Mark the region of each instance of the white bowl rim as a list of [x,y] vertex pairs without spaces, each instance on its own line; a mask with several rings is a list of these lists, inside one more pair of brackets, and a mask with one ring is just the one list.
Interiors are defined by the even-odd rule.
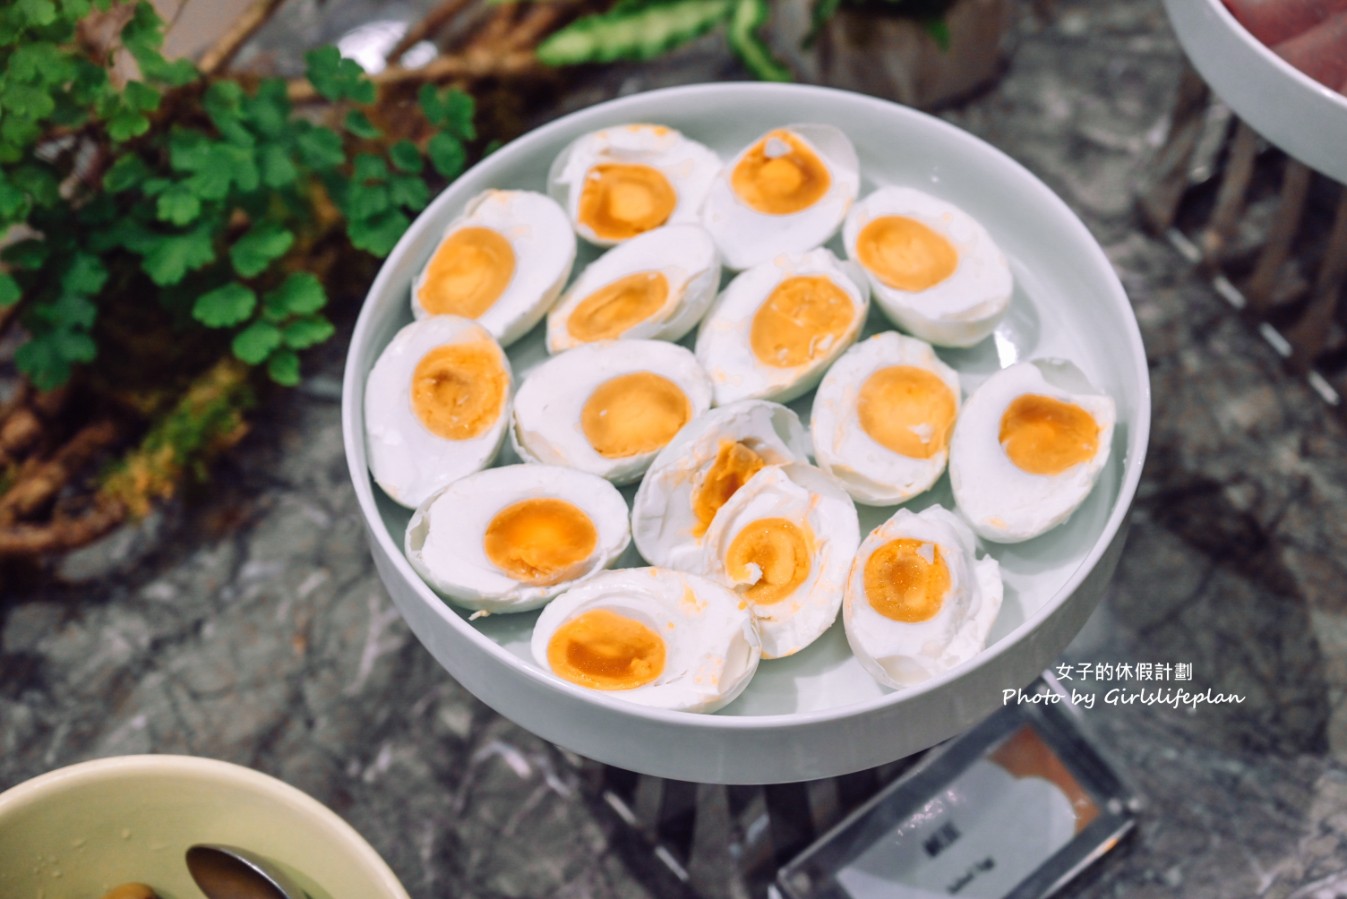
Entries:
[[367,467],[359,463],[353,447],[365,441],[363,430],[357,429],[365,372],[356,372],[355,357],[376,325],[369,298],[383,293],[393,270],[388,263],[409,246],[421,222],[431,219],[453,199],[453,183],[423,210],[388,256],[366,296],[349,344],[342,390],[343,436],[349,471],[367,531],[392,562],[398,574],[450,625],[494,658],[542,686],[629,717],[712,731],[752,730],[817,725],[855,718],[936,690],[1011,649],[1031,635],[1078,588],[1099,561],[1126,519],[1139,483],[1149,439],[1151,412],[1150,384],[1139,326],[1117,275],[1095,238],[1066,203],[1025,167],[988,142],[931,115],[878,98],[839,89],[812,85],[747,82],[711,82],[656,89],[609,100],[564,115],[516,138],[476,165],[527,156],[534,144],[586,122],[622,111],[626,106],[645,105],[653,98],[704,94],[723,99],[727,93],[788,96],[807,94],[875,107],[876,114],[910,116],[960,142],[975,144],[1021,172],[1046,204],[1053,206],[1084,236],[1088,251],[1112,276],[1107,297],[1126,311],[1128,356],[1139,369],[1136,417],[1127,422],[1128,438],[1124,476],[1104,530],[1064,586],[1009,633],[975,657],[919,685],[860,702],[806,711],[757,715],[712,715],[650,708],[565,682],[511,653],[469,624],[415,574],[401,547],[390,538],[378,512]]
[[[1259,56],[1303,87],[1340,106],[1347,115],[1347,97],[1310,77],[1293,66],[1254,36],[1243,24],[1239,22],[1220,0],[1206,0],[1207,4],[1216,10],[1216,14],[1226,26],[1234,30],[1235,34]],[[1276,135],[1269,135],[1268,138],[1276,142]]]
[[313,818],[321,827],[344,842],[343,850],[358,855],[358,863],[380,882],[379,886],[392,896],[410,899],[404,887],[382,857],[355,828],[329,807],[303,791],[275,777],[245,766],[211,758],[170,754],[138,754],[99,758],[71,764],[28,779],[0,793],[0,818],[38,803],[54,788],[62,789],[144,775],[194,777],[278,795],[305,816]]

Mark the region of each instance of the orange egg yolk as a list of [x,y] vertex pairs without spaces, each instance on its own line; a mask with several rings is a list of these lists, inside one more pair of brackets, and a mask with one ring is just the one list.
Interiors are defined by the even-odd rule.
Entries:
[[947,239],[928,226],[914,219],[903,216],[886,216],[874,219],[864,226],[857,238],[857,252],[860,263],[887,286],[910,292],[926,290],[950,277],[958,266],[958,252]]
[[750,208],[767,215],[785,215],[799,212],[813,206],[827,193],[831,180],[828,168],[811,147],[793,133],[785,130],[776,130],[768,134],[747,151],[733,169],[730,180],[733,192]]
[[629,275],[606,285],[589,295],[576,306],[567,320],[567,329],[572,337],[583,342],[588,342],[618,338],[632,328],[653,316],[663,308],[669,297],[669,283],[664,274],[656,270]]
[[673,213],[677,204],[677,193],[667,177],[659,170],[646,165],[617,163],[600,163],[590,168],[586,176],[578,206],[578,221],[589,227],[599,239],[616,241],[625,240],[663,225]]
[[1009,406],[1001,419],[999,439],[1006,454],[1016,466],[1027,473],[1039,475],[1054,475],[1093,458],[1098,451],[1100,427],[1094,418],[1080,406],[1043,395],[1027,394],[1017,397]]
[[948,567],[937,545],[912,538],[899,538],[882,545],[867,559],[863,574],[865,594],[872,607],[885,618],[906,623],[915,623],[928,620],[938,613],[950,588],[951,580]]
[[641,371],[613,377],[596,388],[586,401],[581,412],[581,428],[592,447],[605,458],[623,458],[656,451],[666,445],[691,417],[692,407],[687,395],[672,381],[651,372]]
[[853,323],[855,313],[851,297],[830,278],[818,275],[788,277],[776,287],[756,312],[750,327],[750,347],[759,361],[772,367],[789,368],[807,364],[827,355]]
[[495,565],[515,580],[527,583],[545,585],[568,579],[589,559],[597,544],[597,529],[588,515],[572,503],[557,498],[533,498],[517,502],[504,508],[493,517],[484,532],[483,545],[486,556]]
[[425,353],[413,372],[410,395],[413,409],[424,426],[438,436],[453,440],[466,440],[482,435],[497,421],[502,413],[509,387],[509,379],[499,347],[483,341],[442,346]]
[[497,231],[483,227],[463,227],[454,232],[438,247],[429,264],[417,296],[422,306],[430,314],[450,314],[473,318],[481,316],[499,299],[512,279],[516,268],[516,257],[510,242]]
[[704,535],[716,513],[750,478],[765,466],[765,460],[751,448],[740,442],[725,440],[720,443],[716,457],[700,483],[692,492],[691,503],[695,519],[692,534],[698,538]]
[[913,366],[891,366],[874,371],[863,383],[858,394],[857,405],[858,418],[864,431],[879,444],[900,455],[927,460],[946,448],[956,417],[956,402],[954,394],[943,380],[928,370]]
[[752,602],[764,605],[777,603],[795,591],[808,577],[811,570],[812,536],[805,527],[785,518],[770,518],[754,521],[741,530],[732,540],[725,558],[726,573],[736,582],[752,582],[742,593]]
[[654,681],[663,672],[666,655],[665,642],[651,627],[630,617],[605,609],[593,609],[566,621],[555,631],[548,644],[548,661],[554,673],[567,680],[586,687],[603,690],[619,690],[636,688]]
[[115,887],[104,894],[101,899],[158,899],[157,894],[147,885],[140,883],[127,883]]

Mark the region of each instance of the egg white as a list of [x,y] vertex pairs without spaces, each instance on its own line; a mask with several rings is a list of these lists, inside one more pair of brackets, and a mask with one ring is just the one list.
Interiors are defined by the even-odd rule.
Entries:
[[585,240],[598,246],[613,246],[621,241],[599,238],[591,228],[579,221],[579,206],[586,177],[594,166],[607,163],[643,165],[658,170],[666,177],[676,193],[676,206],[663,225],[698,222],[706,195],[721,166],[720,158],[707,147],[666,126],[645,124],[611,126],[579,137],[564,149],[554,161],[548,176],[548,192],[562,204],[573,228]]
[[812,205],[795,213],[775,215],[761,212],[747,205],[733,190],[730,177],[740,161],[766,134],[754,139],[727,164],[713,182],[706,200],[703,221],[715,240],[726,266],[736,270],[743,270],[770,260],[781,253],[800,253],[823,245],[836,232],[856,198],[859,188],[859,161],[851,141],[840,129],[824,124],[797,124],[769,130],[791,132],[821,160],[830,175],[830,184],[824,195]]
[[583,345],[549,358],[530,372],[516,394],[510,436],[514,449],[523,460],[575,468],[595,474],[620,485],[633,482],[646,471],[658,450],[617,459],[604,457],[590,444],[581,427],[581,413],[594,389],[614,377],[637,372],[650,372],[666,378],[680,388],[691,405],[690,421],[711,407],[712,391],[710,380],[691,352],[680,345],[654,340],[615,340]]
[[[1006,257],[980,222],[953,204],[913,188],[891,186],[880,188],[856,204],[847,217],[842,234],[848,257],[862,267],[873,289],[875,301],[894,325],[921,339],[938,346],[970,347],[989,335],[1007,311],[1013,291],[1013,278]],[[857,251],[857,240],[864,227],[874,219],[896,214],[916,220],[949,240],[958,254],[957,268],[948,278],[922,291],[912,292],[889,286],[861,263]]]
[[[976,560],[974,539],[966,524],[948,510],[936,504],[918,513],[902,508],[865,538],[858,550],[847,581],[842,617],[848,642],[861,665],[877,682],[894,689],[910,687],[966,662],[982,651],[1002,605],[1003,589],[999,565],[991,556]],[[893,620],[877,612],[867,598],[864,586],[864,568],[875,551],[890,542],[904,537],[936,545],[950,573],[950,587],[939,611],[927,621],[911,623]]]
[[733,588],[747,589],[752,583],[735,583],[726,570],[725,558],[736,536],[751,524],[762,519],[779,518],[807,525],[815,543],[809,575],[791,593],[773,604],[759,604],[743,600],[757,622],[762,641],[764,659],[784,658],[810,645],[832,625],[840,608],[850,565],[860,540],[858,516],[851,499],[834,479],[810,465],[794,463],[761,469],[717,511],[703,542],[702,565],[706,575]]
[[722,443],[742,443],[762,457],[768,465],[808,461],[808,438],[795,412],[777,403],[749,400],[710,410],[690,422],[653,460],[636,494],[632,509],[632,535],[643,558],[652,564],[684,570],[700,570],[702,537],[693,534],[697,521],[691,501],[714,463]]
[[945,470],[949,453],[948,446],[925,460],[899,454],[873,439],[860,424],[857,401],[861,388],[874,372],[892,366],[910,366],[934,373],[951,391],[957,412],[961,394],[958,374],[938,358],[930,344],[892,332],[883,332],[854,345],[827,371],[815,395],[810,418],[810,429],[818,466],[838,479],[854,500],[869,505],[894,505],[903,503],[931,488]]
[[[490,334],[478,323],[456,316],[433,316],[409,324],[399,330],[377,359],[366,380],[364,399],[364,420],[368,463],[375,481],[393,501],[412,509],[446,484],[491,465],[502,446],[510,414],[510,392],[514,382],[508,359]],[[430,351],[445,345],[483,342],[493,347],[509,383],[497,418],[480,436],[462,440],[446,439],[426,428],[413,408],[411,396],[412,376],[419,362]]]
[[591,610],[605,609],[642,622],[664,638],[666,649],[665,669],[652,683],[631,689],[604,691],[613,697],[656,708],[694,712],[712,712],[731,702],[743,691],[757,668],[762,649],[752,617],[740,606],[737,596],[719,584],[692,574],[657,568],[637,568],[607,571],[557,597],[542,611],[534,628],[531,645],[534,660],[546,671],[552,672],[548,657],[548,644],[558,628],[571,619]]
[[[570,275],[576,254],[576,240],[564,210],[551,198],[541,193],[519,190],[488,190],[470,200],[461,215],[449,224],[440,243],[464,227],[483,227],[498,232],[509,242],[515,257],[515,270],[503,293],[477,320],[504,346],[510,345],[537,324],[554,302]],[[412,286],[412,310],[417,319],[430,315],[418,299],[433,253]]]
[[568,331],[569,317],[583,301],[600,288],[630,275],[654,271],[662,273],[668,281],[669,296],[664,306],[653,315],[624,332],[619,339],[655,339],[678,341],[692,330],[705,314],[716,294],[721,271],[716,249],[708,233],[697,225],[670,225],[644,233],[614,247],[585,268],[547,315],[547,349],[552,354],[583,344]]
[[[830,364],[854,342],[867,317],[870,293],[857,267],[839,260],[825,247],[802,253],[781,255],[738,274],[712,304],[697,334],[696,355],[714,383],[716,405],[724,405],[744,399],[768,399],[784,403],[801,396],[816,385]],[[789,368],[764,365],[752,351],[750,336],[755,314],[779,284],[790,277],[824,275],[846,293],[853,303],[853,318],[844,333],[821,356],[805,364]]]
[[[950,480],[957,508],[979,536],[998,543],[1013,543],[1031,539],[1063,523],[1083,502],[1093,488],[1109,459],[1117,411],[1113,399],[1092,386],[1078,367],[1066,360],[1043,359],[1016,363],[990,376],[966,401],[955,428],[950,451]],[[1019,395],[1039,394],[1080,406],[1099,424],[1098,449],[1093,457],[1056,475],[1033,474],[1020,469],[1009,458],[1000,444],[1000,423],[1007,408]]]
[[[405,536],[405,554],[415,570],[434,589],[464,608],[494,612],[517,612],[536,608],[560,593],[593,576],[613,564],[630,543],[626,503],[619,491],[602,478],[572,469],[553,466],[520,464],[488,469],[453,482],[421,504],[410,519]],[[495,565],[484,552],[484,535],[493,518],[503,509],[522,500],[556,498],[579,508],[592,522],[598,535],[595,549],[572,576],[545,586],[519,581]]]

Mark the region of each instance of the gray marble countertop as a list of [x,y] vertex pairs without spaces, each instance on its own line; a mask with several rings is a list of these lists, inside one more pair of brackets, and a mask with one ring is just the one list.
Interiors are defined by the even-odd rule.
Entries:
[[[1005,78],[987,94],[942,115],[1006,151],[1051,185],[1085,221],[1121,275],[1145,337],[1154,391],[1154,434],[1128,546],[1109,594],[1062,662],[1191,663],[1194,687],[1244,695],[1244,703],[1188,710],[1099,704],[1084,715],[1149,803],[1133,836],[1067,890],[1068,896],[1329,897],[1347,891],[1347,431],[1172,248],[1138,230],[1132,199],[1162,130],[1183,60],[1157,0],[1061,0],[1046,21],[1026,12],[1018,51]],[[372,570],[344,462],[337,399],[344,347],[339,340],[310,359],[307,387],[271,403],[246,445],[218,470],[210,490],[63,562],[56,585],[7,586],[0,604],[0,790],[64,764],[107,755],[146,752],[196,753],[250,765],[306,790],[349,820],[384,855],[414,897],[653,897],[649,871],[613,849],[614,828],[578,799],[582,781],[562,753],[486,709],[445,674],[404,626]],[[715,44],[697,78],[685,66],[622,77],[620,91],[735,72]],[[1101,691],[1111,684],[1093,680],[1073,685]]]

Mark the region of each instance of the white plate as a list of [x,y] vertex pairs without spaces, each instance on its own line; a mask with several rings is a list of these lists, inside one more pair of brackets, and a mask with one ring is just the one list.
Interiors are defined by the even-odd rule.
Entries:
[[1297,160],[1347,185],[1347,98],[1301,73],[1251,35],[1218,0],[1164,0],[1175,33],[1194,66],[1219,97],[1254,130]]
[[[824,777],[882,764],[925,748],[975,723],[1002,702],[1002,691],[1026,684],[1059,654],[1094,609],[1121,553],[1126,516],[1142,469],[1150,421],[1149,377],[1137,324],[1117,277],[1084,226],[1047,187],[1005,155],[959,129],[919,112],[866,96],[816,87],[746,83],[680,87],[621,98],[559,119],[501,148],[454,183],[420,216],[389,257],[369,293],[352,338],[344,384],[343,424],[348,462],[379,573],[411,629],[446,669],[488,705],[539,735],[591,758],[640,772],[702,782],[769,783]],[[600,127],[629,122],[662,122],[706,143],[726,158],[766,129],[793,122],[829,122],[850,133],[862,162],[862,193],[887,183],[919,186],[967,209],[984,223],[1008,255],[1018,284],[1009,315],[993,336],[974,349],[942,353],[972,384],[1020,357],[1065,356],[1117,399],[1119,419],[1111,461],[1091,497],[1066,525],[1024,545],[992,548],[1006,572],[1006,599],[987,651],[944,676],[902,693],[882,690],[849,654],[840,621],[822,640],[793,657],[764,663],[742,697],[715,716],[652,710],[558,680],[540,670],[529,657],[528,640],[536,613],[492,616],[470,625],[465,614],[439,599],[413,572],[400,549],[408,514],[374,488],[366,467],[362,417],[364,380],[378,353],[409,317],[409,285],[449,221],[472,196],[489,187],[542,188],[550,161],[572,138]],[[509,350],[519,372],[543,357],[542,334],[538,330]],[[862,509],[862,526],[873,527],[889,513]],[[943,479],[934,498],[950,503]]]

